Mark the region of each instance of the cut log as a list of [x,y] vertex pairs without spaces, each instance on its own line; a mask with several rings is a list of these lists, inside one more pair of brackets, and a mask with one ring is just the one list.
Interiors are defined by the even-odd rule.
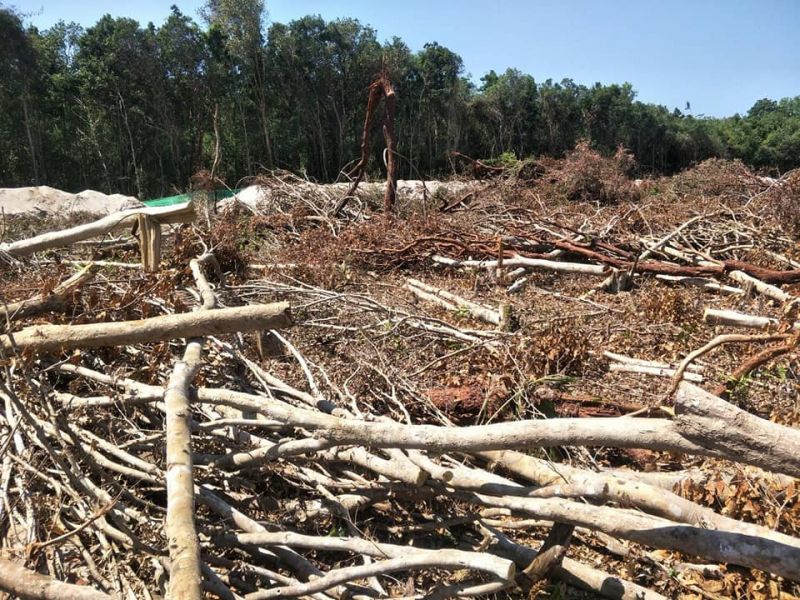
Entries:
[[742,271],[731,271],[728,275],[729,278],[741,284],[752,286],[752,288],[762,294],[779,302],[786,303],[798,300],[796,297],[782,290],[776,286],[766,283]]
[[215,310],[211,312],[183,313],[133,321],[76,325],[36,325],[14,333],[4,334],[0,337],[4,351],[11,352],[14,348],[24,351],[47,352],[61,349],[92,348],[145,343],[156,341],[268,329],[280,329],[291,325],[288,302],[263,305],[252,305]]
[[800,477],[800,430],[779,425],[753,415],[695,386],[684,382],[679,387],[675,398],[676,426],[685,438],[711,450],[718,451],[730,456],[738,456],[740,461],[759,466],[765,469]]
[[[776,319],[772,318],[745,314],[730,310],[720,310],[707,308],[704,312],[704,321],[709,324],[714,325],[737,327],[766,330],[772,328],[777,328],[780,322]],[[800,329],[800,322],[794,322],[791,328],[796,330]]]
[[494,325],[501,325],[501,314],[497,311],[470,301],[463,298],[446,290],[432,286],[413,278],[407,278],[407,289],[419,297],[430,301],[445,307],[450,310],[456,310],[461,309],[465,310],[473,317]]
[[0,591],[4,592],[22,600],[112,600],[111,596],[87,586],[75,585],[59,581],[25,568],[17,563],[11,561],[0,559]]
[[118,212],[93,222],[64,230],[45,233],[31,238],[14,242],[0,244],[0,252],[5,252],[15,257],[22,257],[44,250],[66,246],[78,241],[104,235],[118,228],[131,226],[132,222],[137,221],[140,215],[145,215],[161,224],[182,223],[189,223],[194,221],[196,215],[192,203],[165,207],[139,208]]

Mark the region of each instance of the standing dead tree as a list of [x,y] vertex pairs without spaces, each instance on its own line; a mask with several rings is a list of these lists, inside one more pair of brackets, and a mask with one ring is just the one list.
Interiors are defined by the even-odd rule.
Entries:
[[356,165],[347,175],[353,181],[346,195],[339,200],[333,211],[334,216],[338,216],[349,200],[353,197],[363,177],[369,160],[370,142],[370,128],[374,112],[381,99],[384,98],[383,132],[387,153],[386,161],[387,175],[387,183],[384,195],[384,214],[392,214],[396,196],[396,147],[397,141],[394,126],[396,106],[396,98],[394,88],[384,63],[380,74],[368,88],[369,93],[361,145],[361,156],[359,161]]

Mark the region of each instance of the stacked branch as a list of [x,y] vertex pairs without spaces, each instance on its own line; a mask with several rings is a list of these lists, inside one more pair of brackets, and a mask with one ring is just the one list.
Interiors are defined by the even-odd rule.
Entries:
[[[800,431],[736,404],[729,383],[797,350],[795,295],[779,286],[796,279],[796,271],[767,269],[693,241],[706,218],[694,218],[636,247],[549,223],[501,239],[485,231],[447,246],[462,251],[455,257],[419,250],[426,263],[437,265],[421,279],[370,275],[363,286],[330,290],[292,275],[247,281],[237,287],[211,286],[212,253],[204,253],[180,269],[150,274],[183,299],[195,297],[195,310],[161,299],[146,298],[162,315],[108,322],[71,323],[71,316],[54,315],[60,325],[23,320],[68,303],[80,284],[104,291],[120,282],[100,277],[101,264],[80,271],[47,296],[7,303],[0,349],[0,591],[26,598],[218,597],[227,599],[428,597],[441,598],[528,593],[554,578],[608,597],[659,599],[697,591],[679,577],[643,577],[635,583],[583,563],[591,539],[628,561],[639,560],[663,572],[734,565],[759,572],[787,590],[800,583],[800,539],[782,523],[753,522],[688,497],[687,491],[711,469],[752,474],[751,482],[778,482],[781,501],[790,502],[800,473]],[[634,358],[604,346],[586,352],[595,362],[581,374],[613,386],[626,417],[544,417],[547,402],[587,400],[569,391],[571,374],[550,373],[503,395],[501,407],[486,388],[470,421],[440,397],[465,405],[476,395],[470,372],[485,359],[487,372],[524,370],[522,358],[560,360],[553,336],[570,316],[548,317],[531,299],[542,293],[567,305],[589,305],[607,340],[622,294],[603,296],[595,282],[611,277],[639,285],[703,283],[693,292],[738,302],[757,297],[752,310],[781,310],[766,316],[708,310],[705,324],[699,316],[679,357]],[[467,269],[477,297],[486,270],[522,278],[544,270],[554,281],[589,282],[581,296],[532,288],[514,307],[523,320],[518,330],[505,327],[505,312],[456,294],[434,276],[445,268],[450,276]],[[134,215],[151,256],[160,252],[153,214]],[[648,469],[611,469],[614,456],[630,451],[649,457]],[[58,245],[107,231],[110,222],[48,239]],[[713,327],[743,325],[768,330],[755,335],[715,334]],[[383,82],[369,93],[372,105],[391,96]],[[736,348],[737,365],[710,360]],[[47,246],[10,243],[20,256]],[[678,463],[692,468],[657,473],[658,465]],[[578,355],[583,340],[575,336],[566,355]],[[426,315],[429,304],[446,309],[440,319]],[[408,364],[415,351],[430,359],[423,365]],[[639,293],[636,287],[618,285],[605,291]],[[520,413],[502,412],[515,401]]]

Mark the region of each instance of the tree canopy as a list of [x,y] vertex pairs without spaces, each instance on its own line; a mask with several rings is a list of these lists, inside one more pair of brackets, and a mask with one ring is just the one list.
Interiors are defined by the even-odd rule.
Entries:
[[357,157],[368,86],[386,64],[398,96],[397,124],[400,177],[439,176],[452,172],[452,150],[476,157],[562,155],[583,139],[600,152],[611,154],[621,145],[633,152],[641,173],[672,173],[708,157],[738,158],[756,168],[781,172],[800,165],[800,97],[759,100],[746,114],[723,118],[705,118],[662,106],[640,102],[631,83],[585,86],[570,80],[537,82],[533,76],[513,69],[485,74],[477,86],[465,75],[462,59],[456,52],[433,41],[415,53],[398,37],[381,43],[373,29],[352,18],[327,21],[316,15],[267,26],[263,0],[207,0],[200,24],[173,5],[170,16],[159,26],[106,15],[90,28],[61,23],[43,31],[26,25],[12,9],[0,7],[0,186],[46,184],[72,191],[88,188],[152,197],[184,190],[195,171],[210,167],[215,157],[215,118],[220,136],[221,158],[218,175],[230,183],[264,169],[283,168],[322,181],[336,181],[342,167]]

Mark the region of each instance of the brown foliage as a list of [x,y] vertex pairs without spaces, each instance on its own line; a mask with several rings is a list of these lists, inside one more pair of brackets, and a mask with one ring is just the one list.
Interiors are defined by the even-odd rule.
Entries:
[[796,170],[788,175],[786,178],[770,189],[768,194],[767,194],[769,205],[777,220],[783,224],[784,228],[794,236],[800,236],[800,171]]
[[686,198],[697,199],[705,197],[716,197],[729,200],[742,200],[747,198],[748,194],[760,186],[758,179],[740,160],[708,159],[689,169],[678,174],[671,178],[672,189],[679,198]]
[[635,167],[635,158],[621,146],[612,157],[605,157],[591,148],[588,142],[582,140],[563,160],[557,161],[548,160],[540,162],[540,171],[544,170],[546,174],[538,179],[536,186],[540,192],[571,201],[594,202],[603,205],[608,205],[635,201],[640,198],[640,189],[630,177]]

